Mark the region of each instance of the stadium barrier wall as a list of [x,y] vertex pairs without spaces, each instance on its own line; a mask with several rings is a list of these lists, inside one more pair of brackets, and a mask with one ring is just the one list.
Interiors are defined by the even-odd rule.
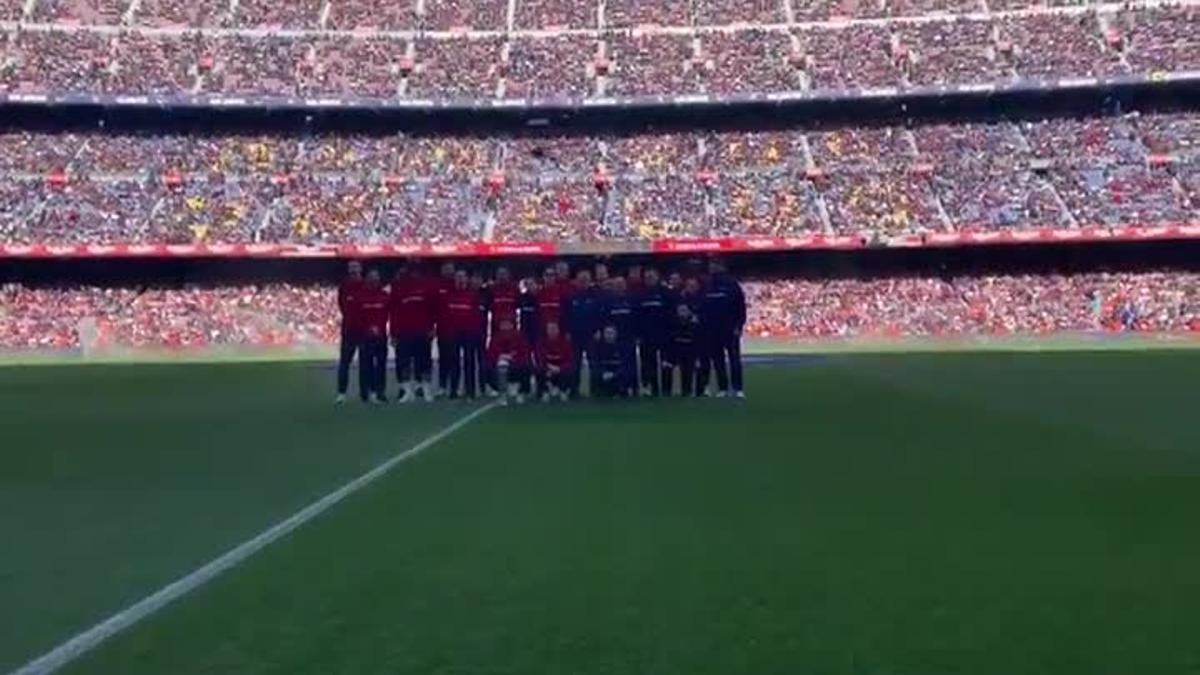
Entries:
[[151,110],[188,109],[290,111],[310,113],[338,110],[359,110],[376,114],[394,111],[435,112],[472,112],[511,110],[581,112],[590,110],[603,112],[671,108],[690,114],[702,108],[768,104],[773,105],[884,102],[905,105],[924,100],[944,101],[954,98],[1000,98],[1059,93],[1063,91],[1109,93],[1148,87],[1164,89],[1184,85],[1200,85],[1200,71],[1187,70],[1093,77],[1067,77],[1047,79],[1017,78],[1002,82],[943,85],[915,85],[745,93],[723,95],[691,94],[618,97],[527,97],[464,99],[339,97],[333,96],[225,95],[221,94],[169,95],[120,95],[79,92],[31,93],[0,92],[0,106],[13,105],[48,107],[100,107],[108,109]]
[[160,128],[310,133],[332,131],[403,131],[407,133],[469,133],[484,129],[526,134],[531,128],[590,131],[705,126],[717,128],[740,125],[761,128],[829,123],[846,124],[858,121],[940,119],[1000,114],[1012,117],[1042,117],[1088,111],[1193,105],[1200,100],[1200,70],[1132,75],[1035,80],[1015,79],[1004,82],[935,86],[861,88],[842,91],[812,90],[722,96],[702,94],[624,98],[522,98],[469,101],[414,99],[325,98],[205,95],[121,96],[76,92],[42,93],[0,92],[0,110],[13,125],[62,125],[79,127],[104,123],[109,128]]
[[945,248],[979,246],[1200,240],[1200,225],[1167,225],[1146,227],[1043,229],[1011,229],[984,231],[939,232],[882,237],[873,234],[847,235],[814,234],[783,237],[748,237],[570,242],[495,243],[483,242],[396,244],[391,243],[334,245],[197,243],[189,244],[0,244],[0,259],[225,258],[302,258],[491,257],[645,254],[770,252],[808,250],[855,250],[875,248]]

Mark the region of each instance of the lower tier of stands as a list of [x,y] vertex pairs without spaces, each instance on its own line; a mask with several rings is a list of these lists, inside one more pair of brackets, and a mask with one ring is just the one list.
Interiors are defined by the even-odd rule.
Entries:
[[[745,283],[750,311],[746,334],[757,337],[802,338],[883,338],[916,336],[955,337],[1097,331],[1118,332],[1200,332],[1200,273],[1166,272],[1098,273],[1071,275],[1024,275],[768,281]],[[0,288],[0,349],[12,351],[123,348],[281,347],[331,344],[338,338],[338,320],[333,287],[285,284],[182,288],[32,287],[13,284]]]

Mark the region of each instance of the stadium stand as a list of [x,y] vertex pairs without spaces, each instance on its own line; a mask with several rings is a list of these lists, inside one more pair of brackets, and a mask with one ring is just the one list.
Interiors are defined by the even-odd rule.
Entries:
[[681,2],[528,0],[409,0],[398,4],[376,0],[260,0],[184,3],[173,0],[9,0],[2,8],[0,90],[19,92],[80,92],[133,95],[144,94],[313,95],[394,99],[712,95],[893,86],[1002,83],[1021,77],[1055,81],[1067,78],[1193,71],[1200,59],[1200,11],[1194,3],[1137,2],[1088,4],[921,0],[822,1],[778,0]]
[[846,279],[752,283],[747,285],[748,303],[753,309],[747,328],[748,334],[764,336],[843,337],[877,336],[882,337],[1033,334],[1102,331],[1200,331],[1200,278],[1196,274],[1173,272],[1099,273],[1072,275],[1028,275],[886,278],[871,280]]
[[[745,284],[749,308],[747,334],[758,337],[793,338],[858,338],[986,336],[1072,332],[1157,332],[1200,331],[1200,274],[1177,272],[1128,272],[1067,275],[1019,275],[808,280],[751,282]],[[336,341],[338,328],[333,287],[277,283],[247,286],[130,289],[88,286],[49,288],[10,284],[0,289],[6,319],[0,323],[0,350],[79,349],[81,323],[95,320],[95,348],[253,346],[268,347],[331,344]]]
[[32,196],[0,220],[0,244],[233,243],[343,243],[480,241],[517,242],[814,234],[880,237],[928,233],[1004,231],[1013,228],[1149,228],[1196,223],[1198,209],[1200,116],[1192,113],[1132,114],[1118,116],[915,126],[853,127],[803,131],[648,133],[626,136],[516,136],[488,138],[392,135],[238,136],[0,132],[0,194]]
[[[1023,232],[1151,231],[1196,224],[1200,205],[1200,115],[1194,112],[1097,114],[1040,119],[840,125],[778,131],[685,131],[471,136],[338,133],[219,135],[157,131],[0,131],[0,248],[121,245],[320,245],[577,243],[598,245],[734,237],[852,238],[864,245],[896,238]],[[1200,4],[1142,0],[1129,3],[1004,0],[598,0],[592,3],[563,0],[196,0],[0,0],[0,95],[81,93],[112,96],[359,97],[418,105],[498,98],[728,97],[801,91],[862,94],[871,88],[1003,84],[1028,79],[1056,82],[1121,74],[1173,78],[1200,69]],[[1182,272],[775,281],[749,284],[752,335],[779,337],[936,336],[1096,330],[1197,330],[1197,277]],[[7,287],[0,348],[79,347],[79,323],[95,319],[102,342],[129,347],[328,343],[336,337],[329,288],[288,284],[181,288]]]

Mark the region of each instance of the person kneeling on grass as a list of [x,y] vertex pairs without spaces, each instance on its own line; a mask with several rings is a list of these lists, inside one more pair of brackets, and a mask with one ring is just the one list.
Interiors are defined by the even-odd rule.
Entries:
[[540,399],[545,402],[555,399],[566,401],[572,386],[575,369],[574,354],[574,347],[570,339],[561,329],[557,322],[549,322],[535,352],[535,363],[538,387],[537,393]]
[[600,398],[632,397],[635,384],[634,363],[629,343],[620,340],[617,328],[612,325],[606,325],[592,350],[595,360],[595,367],[592,371],[591,382],[591,392],[593,397]]
[[530,360],[530,348],[523,334],[517,330],[512,320],[503,318],[492,336],[485,354],[486,379],[491,386],[502,395],[501,404],[506,405],[511,401],[523,403],[525,394],[529,392]]

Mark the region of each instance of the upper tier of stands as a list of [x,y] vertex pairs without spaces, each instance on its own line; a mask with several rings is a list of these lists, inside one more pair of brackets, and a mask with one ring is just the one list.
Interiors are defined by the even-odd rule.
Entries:
[[0,0],[0,91],[24,93],[73,92],[138,95],[201,94],[362,97],[421,100],[567,96],[572,98],[698,94],[712,95],[890,86],[995,83],[1021,78],[1051,79],[1200,70],[1200,6],[1193,0],[1177,4],[1144,1],[1125,4],[1031,3],[1014,0],[594,0],[408,0],[399,3],[375,0]]
[[699,132],[613,136],[408,137],[401,135],[233,136],[10,133],[0,134],[0,244],[223,243],[355,243],[594,241],[761,235],[846,234],[881,237],[909,234],[1039,228],[1149,227],[1200,223],[1200,113],[1174,113],[1050,120],[748,132]]

